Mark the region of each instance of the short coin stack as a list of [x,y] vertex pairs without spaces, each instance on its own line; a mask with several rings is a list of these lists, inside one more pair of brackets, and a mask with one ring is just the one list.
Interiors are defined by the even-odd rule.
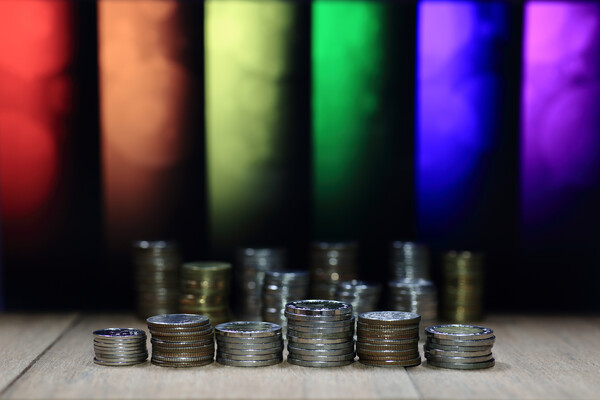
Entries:
[[161,241],[135,241],[133,245],[133,257],[136,294],[136,307],[138,316],[144,319],[153,315],[177,312],[179,291],[179,270],[181,266],[181,258],[178,246],[175,242]]
[[358,267],[357,260],[357,246],[356,242],[340,243],[317,242],[312,244],[310,258],[311,288],[311,294],[313,298],[334,300],[337,286],[340,282],[356,279]]
[[148,318],[147,323],[151,334],[152,352],[151,362],[156,365],[166,367],[194,367],[206,365],[212,363],[214,358],[214,334],[208,318],[202,315],[186,314],[167,314]]
[[389,282],[389,287],[390,299],[389,306],[391,310],[411,312],[421,315],[422,326],[426,326],[431,325],[437,322],[437,310],[438,306],[437,297],[437,292],[435,286],[431,281],[423,279],[411,279],[408,278]]
[[303,300],[287,303],[285,310],[285,315],[288,320],[287,336],[289,353],[287,361],[292,364],[309,367],[333,367],[346,365],[352,363],[355,357],[354,342],[355,321],[351,305],[343,302],[327,300]]
[[283,348],[282,329],[279,325],[267,322],[244,321],[222,323],[215,327],[215,334],[218,346],[217,349],[217,362],[224,365],[240,367],[258,367],[269,366],[281,363],[283,360]]
[[309,279],[308,271],[268,271],[265,275],[263,290],[263,307],[262,314],[263,320],[280,325],[285,336],[287,326],[287,320],[284,315],[285,309],[285,305],[290,302],[307,298]]
[[131,328],[109,328],[100,330],[93,331],[95,356],[94,361],[97,364],[107,366],[126,366],[138,364],[143,362],[147,359],[148,355],[146,344],[147,335],[143,330]]
[[352,305],[355,317],[359,314],[365,312],[372,311],[377,309],[381,294],[381,285],[376,283],[357,280],[348,281],[342,282],[338,285],[335,298],[336,300],[348,303]]
[[181,272],[181,283],[180,312],[185,313],[206,315],[210,319],[212,324],[216,325],[230,320],[229,296],[230,286],[231,264],[224,262],[208,262],[193,262],[183,264]]
[[235,274],[238,292],[240,299],[240,306],[239,313],[244,319],[260,321],[262,310],[261,302],[262,296],[262,290],[264,278],[267,271],[280,270],[284,267],[285,259],[285,252],[283,249],[269,248],[240,248],[237,253],[237,262]]
[[427,327],[425,331],[427,336],[426,342],[423,346],[428,365],[444,368],[467,370],[489,368],[495,366],[495,361],[492,355],[492,348],[495,341],[493,330],[484,327],[469,325],[454,324],[450,325],[440,325]]
[[393,311],[375,311],[360,314],[357,323],[357,354],[361,363],[366,365],[386,367],[407,367],[420,365],[421,361],[418,349],[420,316],[416,313]]
[[480,320],[483,316],[483,254],[466,251],[461,252],[451,251],[443,254],[443,262],[442,269],[443,275],[442,298],[442,305],[441,309],[443,319],[450,322],[461,323],[476,321]]
[[391,274],[392,280],[411,279],[430,279],[429,256],[429,250],[425,245],[412,242],[394,241],[391,245]]

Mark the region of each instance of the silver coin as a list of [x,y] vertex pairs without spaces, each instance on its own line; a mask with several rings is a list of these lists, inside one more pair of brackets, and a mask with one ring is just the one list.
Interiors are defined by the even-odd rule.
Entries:
[[349,339],[353,338],[355,332],[351,331],[337,333],[315,332],[310,333],[308,332],[302,332],[291,329],[288,327],[287,331],[287,335],[297,337],[308,339],[345,339],[343,338]]
[[298,359],[305,361],[340,361],[353,360],[356,355],[354,351],[348,353],[339,355],[322,355],[318,354],[314,355],[305,355],[291,352],[289,356],[293,358]]
[[331,338],[307,338],[300,336],[295,335],[291,335],[288,333],[287,337],[288,341],[293,342],[299,343],[316,344],[338,344],[343,343],[354,342],[353,336],[347,336],[340,338],[333,339]]
[[290,364],[307,367],[315,367],[319,368],[328,367],[336,367],[348,365],[353,363],[354,359],[352,359],[341,361],[308,361],[288,356],[287,361]]
[[162,361],[167,362],[178,362],[182,363],[189,362],[195,362],[208,360],[212,360],[215,356],[213,354],[209,354],[204,356],[193,357],[189,357],[181,356],[183,357],[171,356],[167,356],[159,355],[152,353],[152,360]]
[[193,346],[202,346],[207,345],[214,344],[214,337],[210,337],[205,339],[199,340],[168,340],[170,341],[153,338],[151,338],[151,345],[159,345],[165,347]]
[[345,352],[351,352],[354,348],[354,342],[352,341],[343,343],[329,344],[316,344],[302,343],[298,343],[294,341],[288,341],[288,348],[291,346],[298,349],[307,350],[325,351],[334,350],[348,350]]
[[319,334],[331,334],[338,333],[342,334],[346,333],[350,333],[354,334],[354,326],[350,325],[345,327],[335,327],[331,328],[327,327],[310,327],[294,325],[288,323],[287,330],[292,330],[296,332],[301,332]]
[[209,359],[201,361],[189,362],[170,362],[162,361],[154,359],[151,359],[151,363],[158,366],[162,367],[183,368],[198,367],[208,365],[213,363],[214,359]]
[[369,324],[358,321],[357,324],[357,329],[364,329],[368,331],[387,331],[392,331],[401,333],[407,331],[411,331],[419,328],[419,324],[413,325],[397,325]]
[[428,347],[425,344],[423,347],[423,351],[434,356],[453,357],[465,358],[466,357],[473,357],[486,356],[491,353],[491,347],[484,350],[476,351],[449,351],[432,348]]
[[213,331],[210,326],[201,330],[187,331],[157,331],[150,329],[150,332],[154,338],[156,336],[161,337],[170,337],[174,338],[181,337],[206,336],[212,335]]
[[276,358],[282,357],[282,352],[277,352],[269,354],[251,354],[245,355],[234,354],[218,351],[217,353],[217,357],[226,359],[234,361],[263,361],[270,360]]
[[376,345],[380,346],[385,345],[397,346],[408,345],[412,344],[417,345],[419,341],[418,337],[406,339],[400,339],[378,338],[368,338],[359,336],[357,343],[365,344],[370,345]]
[[289,320],[299,321],[318,322],[324,322],[345,321],[350,320],[353,316],[352,314],[338,315],[327,316],[311,315],[307,315],[290,312],[286,309],[284,312],[284,316]]
[[452,369],[467,370],[484,369],[492,367],[495,365],[495,359],[493,358],[488,361],[477,363],[447,363],[439,362],[427,359],[427,364],[433,366],[441,368]]
[[474,363],[488,361],[493,358],[492,353],[487,353],[489,354],[483,356],[469,357],[449,357],[432,355],[431,353],[425,352],[424,354],[427,359],[437,363],[462,363],[460,364]]
[[352,315],[352,306],[349,304],[337,301],[329,300],[301,300],[288,303],[285,309],[288,312],[302,315],[319,316],[331,316]]
[[133,328],[104,328],[106,329],[97,330],[93,332],[94,337],[101,339],[109,340],[113,339],[124,340],[139,340],[146,337],[146,334],[144,330]]
[[94,339],[93,344],[96,347],[102,347],[114,349],[118,349],[121,348],[125,350],[146,347],[146,340],[140,341],[115,342],[111,341],[106,341],[98,340]]
[[280,325],[267,322],[240,321],[236,322],[229,322],[217,325],[215,328],[215,332],[219,335],[229,337],[271,337],[280,334],[282,329]]
[[232,360],[217,356],[216,361],[220,364],[237,367],[262,367],[274,365],[281,363],[283,361],[283,357],[278,357],[267,360],[247,360],[249,361]]
[[427,337],[426,342],[431,343],[437,345],[458,346],[467,347],[473,346],[477,347],[488,346],[492,346],[495,342],[495,336],[488,339],[478,340],[449,340],[439,339],[435,337]]
[[374,324],[379,323],[383,323],[403,325],[409,324],[412,325],[418,325],[418,320],[419,322],[422,317],[418,314],[410,312],[392,311],[373,311],[360,314],[358,318],[358,322],[372,323]]
[[479,326],[460,324],[449,324],[447,325],[437,325],[428,327],[424,330],[428,336],[444,340],[478,340],[489,339],[495,336],[492,329]]
[[209,318],[203,315],[193,314],[166,314],[149,317],[146,321],[148,325],[169,327],[172,326],[203,326],[209,324]]
[[277,353],[278,352],[282,352],[284,348],[283,343],[278,346],[265,349],[245,348],[232,348],[224,346],[218,346],[218,351],[233,354],[243,355],[247,355],[256,354],[256,355]]
[[100,360],[94,357],[93,362],[96,364],[104,366],[130,366],[140,364],[146,361],[146,359],[142,360],[137,360],[115,361],[108,361]]
[[288,345],[288,349],[289,353],[295,356],[299,355],[304,356],[341,356],[349,354],[354,352],[354,348],[348,348],[328,350],[324,350],[304,349],[293,346]]
[[336,328],[355,327],[355,321],[354,317],[350,317],[340,321],[325,321],[313,319],[314,320],[288,320],[288,325],[292,326],[320,328]]
[[377,357],[396,356],[400,356],[409,354],[418,353],[418,348],[416,345],[413,349],[393,350],[366,350],[363,348],[357,348],[358,353],[372,356]]
[[424,345],[429,349],[433,349],[446,351],[461,352],[465,352],[486,351],[490,352],[493,346],[494,345],[480,346],[462,346],[446,345],[434,343],[427,341]]
[[250,344],[246,345],[237,343],[231,343],[223,341],[218,341],[218,346],[229,349],[234,350],[267,350],[275,349],[279,348],[283,346],[283,340],[274,342]]

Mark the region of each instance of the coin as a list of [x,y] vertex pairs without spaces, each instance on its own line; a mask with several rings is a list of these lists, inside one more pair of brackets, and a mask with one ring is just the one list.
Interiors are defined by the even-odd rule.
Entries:
[[487,355],[474,357],[455,357],[435,356],[428,352],[425,352],[425,356],[427,359],[437,363],[459,363],[463,364],[481,362],[488,361],[492,358],[492,354],[488,353]]
[[301,300],[288,303],[286,306],[286,312],[302,315],[319,316],[333,316],[352,315],[352,306],[349,304],[337,301],[329,300]]
[[495,342],[495,336],[491,337],[493,338],[478,340],[448,340],[440,339],[433,337],[428,337],[426,342],[438,345],[451,345],[467,347],[472,346],[478,347],[487,346],[492,346]]
[[150,326],[157,328],[159,327],[172,328],[188,328],[209,325],[209,320],[206,316],[194,314],[166,314],[164,315],[158,315],[147,318],[146,322]]
[[295,337],[299,337],[307,339],[345,339],[349,340],[353,338],[355,332],[350,331],[339,333],[325,333],[315,332],[313,333],[301,332],[288,328],[287,333],[289,338],[291,336]]
[[[282,338],[281,334],[277,334],[271,337],[227,337],[227,343],[232,344],[236,343],[242,345],[268,344],[277,343],[281,342]],[[217,342],[223,341],[222,337],[218,337]]]
[[251,349],[254,351],[264,350],[267,351],[277,349],[283,346],[283,342],[279,341],[268,343],[252,343],[248,345],[237,343],[232,343],[220,341],[217,341],[218,345],[223,347],[232,351],[239,350]]
[[300,343],[293,341],[288,341],[288,348],[291,344],[294,348],[305,350],[314,350],[318,351],[323,350],[335,350],[348,349],[346,350],[354,349],[354,341],[349,342],[347,341],[342,343],[330,344],[320,344]]
[[[256,356],[263,356],[268,355],[272,358],[274,354],[281,354],[284,348],[283,343],[279,347],[275,348],[265,349],[255,349],[251,348],[243,349],[235,349],[229,348],[225,346],[219,345],[218,351],[221,356],[225,356],[225,354],[235,355],[242,356],[244,355],[253,357]],[[229,356],[224,358],[230,358]]]
[[360,314],[358,318],[358,323],[373,324],[379,324],[394,325],[405,326],[418,325],[421,319],[421,315],[412,312],[390,311],[374,311]]
[[296,332],[308,333],[319,334],[332,334],[337,333],[341,334],[348,333],[354,333],[354,325],[349,325],[345,327],[334,327],[322,326],[314,327],[304,326],[292,324],[288,324],[288,331],[292,330]]
[[320,316],[316,316],[300,314],[290,312],[286,309],[284,313],[285,317],[290,321],[302,321],[306,322],[308,321],[321,322],[325,323],[339,321],[346,321],[349,319],[349,315]]
[[359,362],[365,365],[381,367],[408,367],[417,366],[421,364],[421,360],[420,356],[410,360],[370,360],[359,358]]
[[296,346],[288,345],[288,351],[292,352],[296,356],[341,356],[346,355],[350,353],[354,353],[354,348],[350,347],[338,349],[304,349]]
[[424,352],[434,356],[453,357],[460,357],[462,358],[467,357],[471,357],[486,356],[491,354],[491,347],[484,350],[478,351],[446,351],[428,347],[425,345],[423,346]]
[[320,367],[318,368],[327,367],[336,367],[343,366],[351,364],[354,360],[352,359],[340,361],[308,361],[288,356],[287,361],[289,363],[295,365],[307,367]]
[[417,341],[414,341],[408,344],[399,345],[383,344],[374,344],[366,343],[363,341],[357,342],[356,347],[358,351],[362,351],[366,352],[373,351],[394,351],[413,350],[415,347]]
[[316,320],[316,317],[312,320],[300,320],[302,321],[294,320],[290,320],[288,324],[289,326],[298,327],[331,328],[346,328],[355,326],[355,317],[351,318],[347,318],[343,320],[335,321],[328,321]]
[[434,343],[430,341],[426,341],[426,345],[429,349],[433,349],[449,351],[460,352],[466,352],[483,351],[491,349],[493,345],[479,346],[465,346],[449,345],[445,345],[437,343]]
[[281,326],[272,323],[266,322],[238,321],[240,322],[231,322],[220,324],[215,327],[215,331],[219,336],[236,337],[269,337],[281,334]]
[[131,328],[104,328],[106,329],[97,330],[93,332],[94,336],[99,339],[107,339],[114,340],[112,339],[127,340],[138,340],[141,336],[146,337],[145,331],[139,329]]
[[145,362],[145,359],[141,361],[136,360],[126,361],[114,361],[116,362],[107,361],[95,358],[93,360],[95,364],[106,366],[130,366],[138,364]]
[[248,361],[232,360],[224,358],[217,356],[216,361],[221,364],[229,366],[240,367],[262,367],[274,365],[281,363],[283,361],[283,357],[278,357],[267,360],[254,360]]
[[293,353],[293,358],[304,361],[320,361],[324,362],[339,361],[343,361],[354,360],[355,356],[355,352],[352,352],[341,355],[323,355],[319,354],[315,355],[305,355]]
[[435,338],[446,340],[480,340],[493,338],[495,333],[491,329],[479,326],[460,324],[450,324],[448,325],[438,325],[427,327],[425,330],[426,334]]
[[208,365],[214,362],[213,358],[207,359],[202,361],[190,362],[180,362],[182,361],[174,362],[168,362],[162,361],[152,358],[151,360],[151,364],[163,367],[181,368],[198,367]]
[[427,359],[427,364],[433,366],[441,368],[454,369],[466,370],[483,369],[489,368],[495,366],[495,358],[490,359],[490,360],[478,363],[444,363],[431,360]]

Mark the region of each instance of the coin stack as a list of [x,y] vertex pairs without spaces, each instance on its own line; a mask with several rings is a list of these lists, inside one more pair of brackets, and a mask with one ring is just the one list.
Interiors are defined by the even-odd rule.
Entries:
[[183,264],[181,272],[181,283],[180,312],[185,313],[206,315],[210,319],[212,324],[216,325],[230,320],[230,310],[228,300],[230,288],[230,282],[231,264],[223,262],[212,262],[195,262]]
[[261,303],[262,295],[262,288],[265,275],[267,271],[280,270],[284,267],[285,259],[285,251],[282,249],[268,248],[243,248],[238,250],[237,258],[238,262],[235,275],[240,297],[240,306],[239,313],[244,319],[260,321],[262,312],[262,307]]
[[144,319],[152,315],[176,312],[178,308],[179,284],[179,271],[181,264],[181,258],[178,246],[175,242],[161,241],[135,241],[133,245],[134,278],[136,289],[136,307],[138,316]]
[[427,327],[425,331],[427,336],[426,342],[423,347],[425,355],[428,364],[436,367],[454,369],[468,370],[489,368],[495,366],[495,361],[492,355],[492,349],[495,339],[493,330],[484,327],[469,325],[451,324],[453,325],[440,325]]
[[285,336],[287,327],[287,320],[285,317],[285,305],[292,301],[301,300],[306,298],[308,293],[309,278],[308,271],[266,271],[263,289],[263,310],[262,312],[263,320],[280,325]]
[[342,243],[315,242],[311,248],[310,266],[311,278],[311,293],[312,297],[320,299],[334,299],[339,282],[348,281],[357,278],[357,246],[356,242]]
[[282,329],[280,325],[267,322],[245,321],[221,323],[215,327],[215,334],[218,346],[217,349],[217,362],[224,365],[240,367],[257,367],[268,366],[278,364],[283,361],[283,348]]
[[353,362],[355,357],[354,342],[355,319],[354,319],[351,305],[343,302],[328,300],[301,300],[288,303],[285,309],[285,315],[288,320],[287,336],[288,344],[288,353],[287,361],[292,364],[310,367],[333,367],[347,365]]
[[348,303],[352,305],[355,318],[360,314],[365,312],[372,311],[377,309],[381,294],[381,285],[377,283],[361,281],[359,280],[352,280],[350,281],[342,282],[338,285],[335,298],[336,300]]
[[411,242],[394,241],[391,245],[391,280],[399,280],[407,278],[412,279],[430,279],[430,271],[429,250],[425,245],[417,243]]
[[214,339],[213,330],[207,317],[202,315],[190,314],[169,314],[154,316],[146,319],[151,334],[152,352],[151,362],[155,365],[166,367],[194,367],[206,365],[212,363],[214,358]]
[[433,324],[437,321],[437,310],[438,306],[437,299],[437,292],[435,286],[431,281],[423,279],[406,279],[389,282],[390,296],[389,306],[391,310],[411,312],[421,315],[422,325],[427,326]]
[[146,334],[143,330],[131,328],[109,328],[100,330],[93,331],[94,343],[94,350],[95,354],[94,363],[106,366],[126,366],[138,364],[143,362],[147,359],[148,355],[146,344]]
[[483,254],[466,251],[462,252],[451,251],[443,254],[443,263],[442,267],[443,271],[442,304],[442,316],[444,320],[452,322],[461,323],[481,320],[483,316],[483,306],[482,302],[483,290]]
[[361,363],[372,366],[391,367],[407,367],[420,365],[421,361],[418,349],[420,316],[416,313],[393,311],[375,311],[360,314],[357,323],[357,354]]

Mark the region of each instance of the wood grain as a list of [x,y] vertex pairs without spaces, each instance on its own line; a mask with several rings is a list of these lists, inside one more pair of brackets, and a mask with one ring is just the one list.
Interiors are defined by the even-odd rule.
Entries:
[[10,314],[0,314],[0,394],[16,378],[41,354],[51,345],[76,318],[75,312],[69,314],[51,315],[47,314],[43,315],[35,314],[22,315]]

